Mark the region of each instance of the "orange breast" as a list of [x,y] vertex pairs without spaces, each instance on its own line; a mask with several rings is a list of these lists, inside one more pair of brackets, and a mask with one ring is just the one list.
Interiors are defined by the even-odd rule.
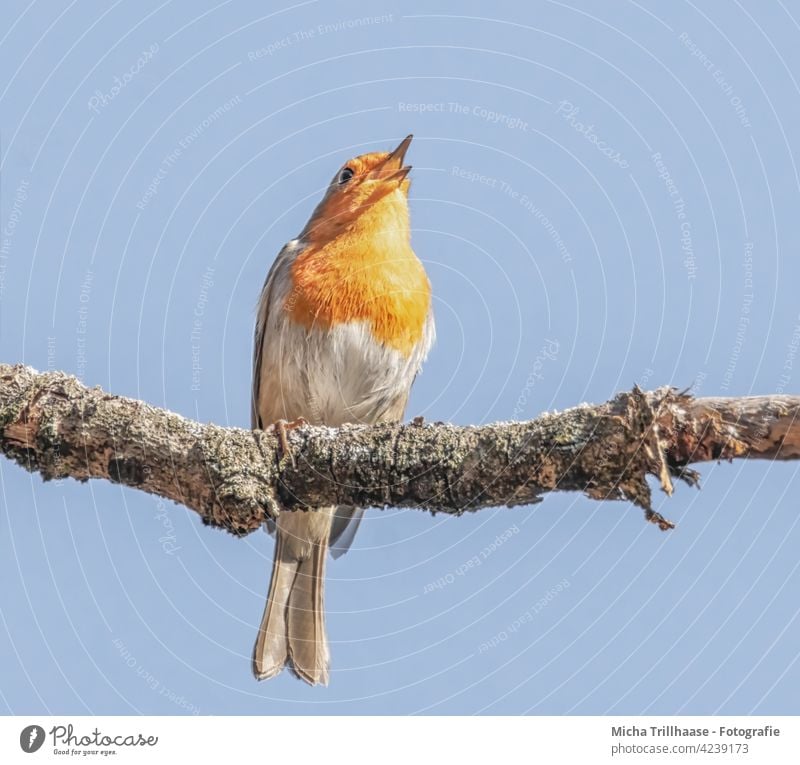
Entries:
[[399,227],[370,225],[368,220],[361,225],[357,225],[343,235],[325,244],[311,243],[296,259],[292,266],[293,288],[286,297],[285,309],[293,319],[307,327],[329,328],[343,322],[366,321],[376,340],[408,356],[422,338],[430,304],[430,284],[423,267],[411,248],[407,235]]

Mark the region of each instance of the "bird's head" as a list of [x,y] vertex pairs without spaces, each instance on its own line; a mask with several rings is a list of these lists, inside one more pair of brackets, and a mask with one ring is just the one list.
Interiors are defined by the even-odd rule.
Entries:
[[374,152],[354,157],[343,165],[333,177],[325,194],[300,237],[323,240],[333,238],[360,219],[368,218],[376,225],[398,225],[396,219],[405,220],[407,225],[407,201],[410,184],[409,173],[412,167],[403,163],[413,137],[409,134],[392,152]]

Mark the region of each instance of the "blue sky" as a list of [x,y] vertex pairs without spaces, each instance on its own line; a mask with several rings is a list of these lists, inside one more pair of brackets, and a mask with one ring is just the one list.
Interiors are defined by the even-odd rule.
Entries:
[[[439,339],[412,393],[407,415],[464,423],[526,418],[586,401],[602,401],[632,384],[694,386],[699,395],[795,393],[800,383],[799,227],[800,17],[794,8],[775,3],[537,2],[532,4],[307,2],[285,7],[225,2],[116,3],[106,8],[11,1],[0,36],[0,359],[71,372],[86,382],[209,422],[247,427],[254,306],[264,277],[280,246],[299,232],[333,172],[350,155],[392,147],[411,131],[413,244],[432,278]],[[702,492],[684,488],[655,502],[678,529],[662,534],[629,505],[561,493],[534,507],[488,510],[459,519],[395,510],[369,512],[350,554],[330,565],[326,600],[334,669],[329,689],[309,688],[287,675],[260,685],[250,677],[250,654],[266,591],[273,541],[260,532],[241,540],[207,528],[181,507],[106,483],[49,483],[1,462],[0,711],[18,714],[374,714],[797,713],[799,672],[797,467],[793,464],[743,463],[704,466]]]

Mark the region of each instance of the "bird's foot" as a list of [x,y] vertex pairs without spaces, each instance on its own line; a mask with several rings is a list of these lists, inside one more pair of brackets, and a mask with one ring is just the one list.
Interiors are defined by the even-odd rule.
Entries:
[[280,449],[280,457],[288,456],[294,469],[296,466],[296,460],[291,446],[288,440],[287,433],[292,430],[309,424],[305,418],[301,417],[291,421],[283,419],[278,420],[269,427],[278,437]]

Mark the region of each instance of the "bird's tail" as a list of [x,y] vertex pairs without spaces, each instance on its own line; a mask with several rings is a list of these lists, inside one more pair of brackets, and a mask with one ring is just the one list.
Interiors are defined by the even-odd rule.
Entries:
[[320,684],[327,685],[329,676],[329,654],[324,621],[324,583],[327,540],[311,543],[309,556],[299,559],[288,549],[282,533],[278,529],[271,581],[266,605],[254,651],[253,670],[258,680],[272,678],[288,665],[298,677],[312,685]]

